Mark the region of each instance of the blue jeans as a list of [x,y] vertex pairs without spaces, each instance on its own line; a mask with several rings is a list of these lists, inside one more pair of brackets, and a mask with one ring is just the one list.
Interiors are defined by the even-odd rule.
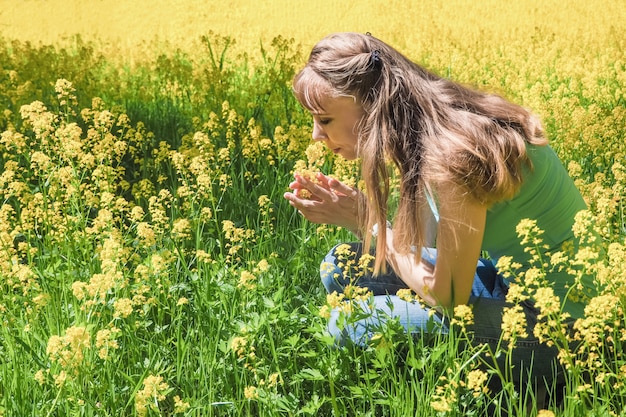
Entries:
[[[346,264],[353,265],[362,257],[361,243],[349,243],[350,251],[341,250],[341,256],[336,252],[339,245],[335,246],[326,256],[321,266],[321,279],[328,293],[343,293],[345,286],[349,284],[368,288],[373,294],[373,304],[365,302],[360,303],[364,313],[355,320],[347,320],[339,326],[340,311],[332,310],[328,330],[336,339],[339,345],[350,343],[365,346],[383,322],[397,319],[407,332],[417,335],[435,331],[447,334],[449,330],[447,318],[439,314],[433,314],[432,309],[417,302],[402,301],[395,293],[400,289],[409,288],[387,265],[387,273],[376,276],[365,274],[354,279],[344,274]],[[501,328],[503,309],[513,306],[505,301],[508,285],[490,260],[481,258],[478,262],[469,301],[474,315],[474,323],[467,327],[473,336],[472,344],[489,345],[492,352],[496,352],[502,333]],[[510,363],[518,374],[517,381],[528,381],[527,374],[531,372],[533,377],[550,380],[554,379],[557,362],[557,349],[541,343],[532,333],[539,312],[531,302],[520,303],[526,317],[528,337],[517,340]],[[422,249],[422,259],[434,265],[436,258],[436,249]],[[504,355],[500,355],[497,365],[504,371]],[[350,263],[346,258],[346,251],[354,257]]]

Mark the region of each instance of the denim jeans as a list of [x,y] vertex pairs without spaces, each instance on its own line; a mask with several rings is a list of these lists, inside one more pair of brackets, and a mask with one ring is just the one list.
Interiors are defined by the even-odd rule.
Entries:
[[[408,286],[387,266],[387,273],[376,276],[365,274],[353,282],[343,274],[346,265],[345,252],[351,253],[354,258],[351,262],[358,262],[362,254],[361,243],[350,243],[350,251],[341,250],[342,256],[335,252],[340,245],[335,246],[326,256],[321,266],[321,279],[328,293],[336,292],[342,293],[346,285],[351,284],[368,288],[373,294],[373,304],[365,302],[360,303],[364,313],[355,320],[349,320],[339,325],[340,311],[332,310],[328,330],[336,339],[339,345],[350,343],[365,346],[382,323],[391,319],[397,319],[407,332],[416,335],[423,334],[435,330],[445,334],[449,332],[448,319],[440,314],[433,314],[432,309],[415,302],[408,302],[399,298],[395,292]],[[495,353],[501,338],[502,331],[501,326],[504,309],[513,305],[505,301],[508,285],[490,260],[480,258],[478,262],[469,301],[474,315],[473,325],[467,327],[473,336],[472,343],[486,345]],[[540,342],[532,333],[539,312],[531,302],[524,302],[520,304],[526,317],[528,338],[518,338],[508,363],[517,374],[516,381],[528,382],[527,373],[532,373],[533,378],[550,380],[554,378],[557,367],[557,349]],[[427,248],[422,250],[422,259],[434,265],[436,258],[436,249]],[[494,364],[504,371],[506,356],[501,354]]]

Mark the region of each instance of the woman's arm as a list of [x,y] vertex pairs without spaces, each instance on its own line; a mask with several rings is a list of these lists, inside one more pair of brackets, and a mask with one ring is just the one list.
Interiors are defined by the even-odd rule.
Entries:
[[424,261],[416,261],[414,254],[400,254],[393,248],[393,232],[387,229],[387,239],[388,261],[394,270],[408,286],[412,289],[429,305],[446,309],[468,302],[478,259],[480,254],[486,218],[487,207],[473,199],[463,187],[447,184],[436,189],[439,202],[439,213],[440,217],[437,233],[437,257],[436,264],[432,265]]

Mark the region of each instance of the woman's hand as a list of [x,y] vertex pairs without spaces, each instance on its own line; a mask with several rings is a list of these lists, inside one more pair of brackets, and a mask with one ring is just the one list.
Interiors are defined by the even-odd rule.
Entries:
[[[360,233],[357,218],[358,200],[364,196],[360,191],[319,172],[316,176],[317,184],[295,173],[293,182],[289,184],[289,188],[294,191],[284,193],[284,198],[306,218],[313,223],[337,225],[349,229],[359,237]],[[303,198],[303,194],[307,194],[307,198]]]

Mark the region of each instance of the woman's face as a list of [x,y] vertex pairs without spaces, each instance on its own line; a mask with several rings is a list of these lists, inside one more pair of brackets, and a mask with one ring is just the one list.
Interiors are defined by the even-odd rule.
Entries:
[[321,106],[324,110],[320,112],[315,111],[311,112],[313,117],[313,133],[312,138],[316,141],[324,141],[325,145],[335,153],[340,155],[349,160],[357,159],[358,138],[359,134],[358,129],[358,124],[364,113],[362,108],[353,97],[334,97],[329,95],[324,97],[320,102]]

